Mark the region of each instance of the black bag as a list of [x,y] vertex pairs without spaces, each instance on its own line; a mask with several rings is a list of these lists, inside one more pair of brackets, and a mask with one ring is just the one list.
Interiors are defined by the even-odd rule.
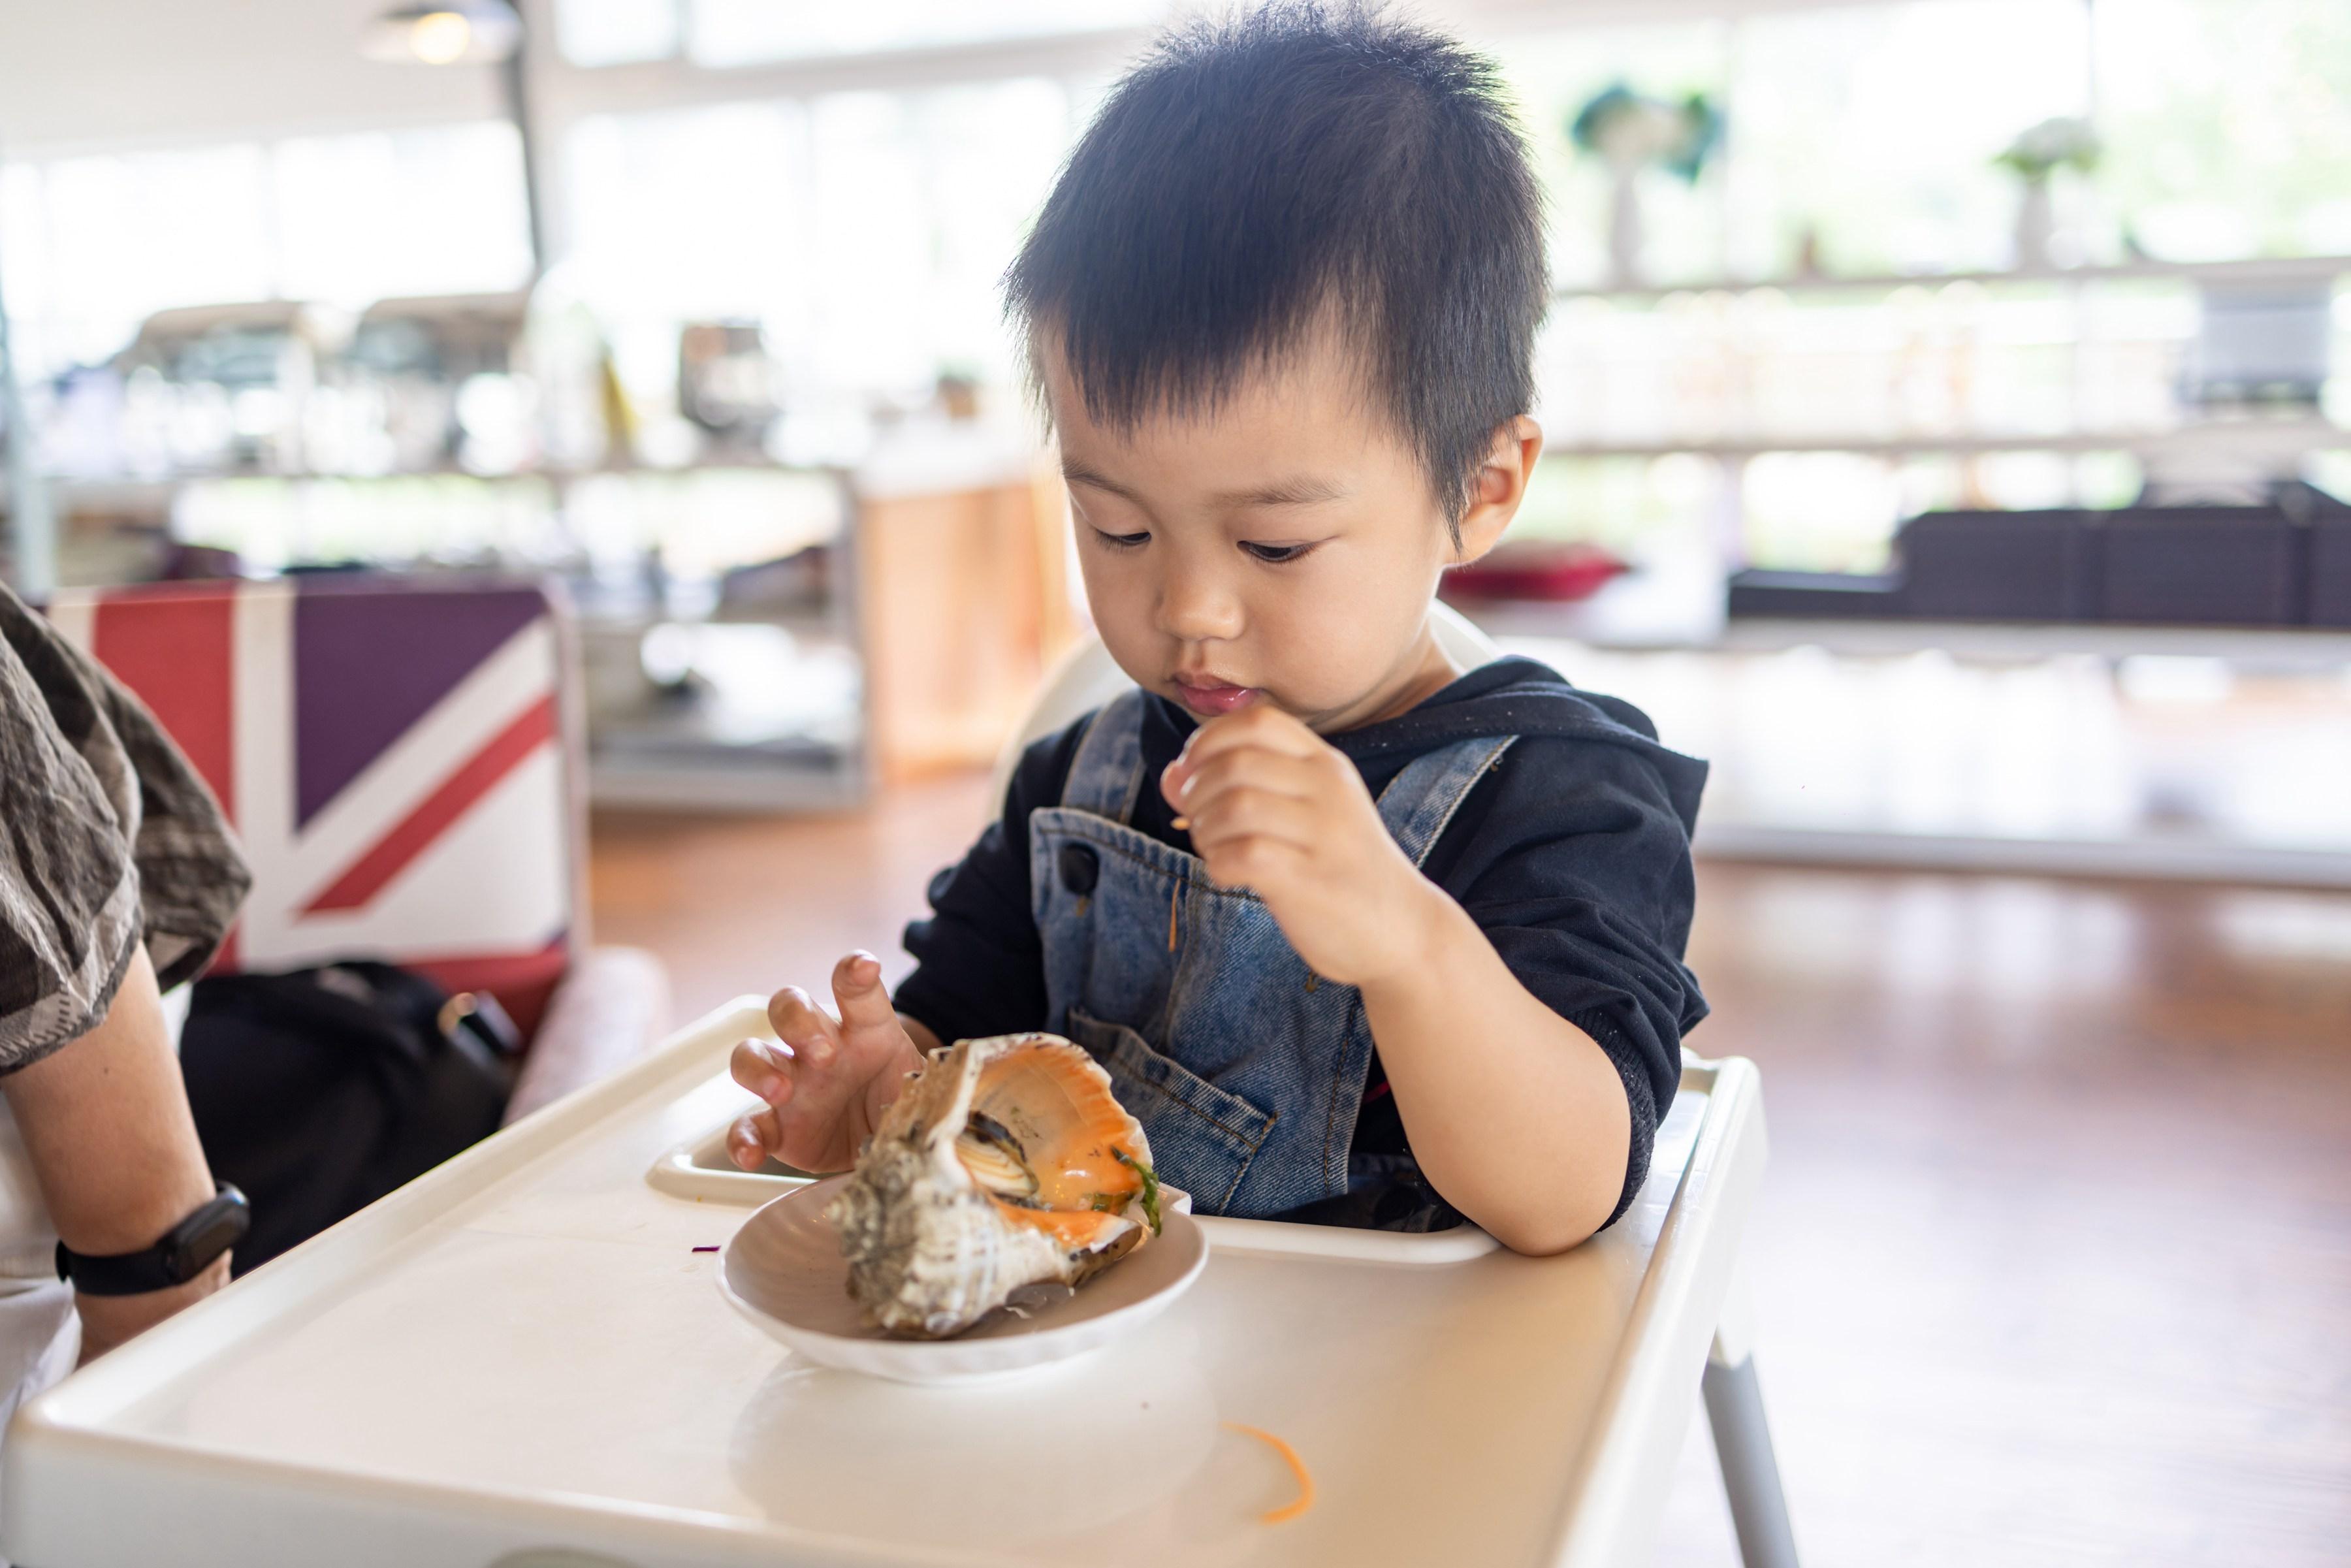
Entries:
[[380,962],[348,962],[286,974],[214,977],[197,982],[182,1037],[181,1061],[199,1135],[214,1176],[241,1187],[252,1203],[252,1229],[235,1249],[233,1270],[242,1275],[496,1131],[514,1085],[520,1043],[511,1020],[486,994],[451,998],[424,977]]

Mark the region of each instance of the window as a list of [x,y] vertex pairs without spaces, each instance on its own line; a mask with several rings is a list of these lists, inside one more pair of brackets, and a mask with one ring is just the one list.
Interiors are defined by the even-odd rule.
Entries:
[[123,348],[144,318],[164,308],[292,298],[359,307],[386,296],[511,289],[528,276],[528,251],[517,140],[509,125],[488,123],[64,160],[0,170],[0,239],[10,314],[28,380],[109,358]]
[[289,298],[326,300],[356,307],[387,297],[500,290],[519,287],[529,276],[530,261],[519,140],[508,123],[484,122],[378,134],[307,139],[278,143],[274,150],[276,225],[281,255],[278,292]]
[[816,99],[813,110],[816,202],[811,226],[819,266],[813,348],[818,376],[834,385],[922,386],[943,370],[957,369],[1001,381],[1013,370],[997,287],[1071,138],[1066,94],[1056,82],[1024,80],[909,95],[852,94]]
[[737,103],[702,109],[590,118],[572,128],[563,165],[569,173],[572,242],[565,279],[598,311],[616,320],[798,316],[806,313],[807,131],[803,111],[789,103]]
[[2053,116],[2082,114],[2090,108],[2087,9],[2079,0],[1937,0],[1933,2],[1755,18],[1739,30],[1731,104],[1731,180],[1740,187],[1733,219],[1733,262],[1752,276],[1786,271],[1806,230],[1817,230],[1824,267],[1849,272],[1938,271],[2007,265],[2017,200],[2013,180],[1992,161],[2022,131]]
[[1169,8],[1165,0],[992,0],[983,6],[967,0],[893,0],[888,4],[846,5],[776,4],[773,0],[690,0],[690,54],[701,65],[726,67],[810,57],[1110,30],[1154,23]]
[[1825,267],[1846,271],[1940,270],[2005,264],[2015,200],[2011,181],[1991,160],[2022,130],[2051,116],[2083,112],[2089,90],[2088,37],[2082,0],[1916,0],[1909,4],[1566,32],[1503,40],[1494,47],[1517,92],[1553,200],[1553,267],[1562,284],[1598,284],[1605,274],[1609,179],[1593,160],[1573,152],[1565,130],[1583,103],[1614,82],[1669,100],[1702,91],[1727,115],[1727,141],[1695,187],[1656,171],[1641,178],[1648,277],[1664,283],[1731,276],[1772,277],[1790,270],[1807,233],[1814,233]]
[[633,391],[663,398],[675,371],[674,329],[681,320],[736,317],[761,321],[795,398],[918,392],[948,368],[1001,380],[1011,369],[996,286],[1072,135],[1068,92],[1055,81],[1022,79],[916,92],[831,94],[800,102],[754,103],[590,120],[576,128],[569,149],[577,246],[566,277],[609,323],[633,325],[645,347],[621,366]]
[[2109,150],[2095,182],[2106,200],[2155,254],[2184,259],[2261,254],[2351,254],[2351,182],[2346,182],[2346,149],[2351,143],[2351,8],[2335,0],[2099,0],[2095,14],[2099,119]]
[[128,156],[74,158],[14,170],[6,213],[8,308],[20,335],[24,373],[28,380],[116,353],[146,315],[172,306],[267,299],[277,291],[278,260],[267,240],[268,179],[263,150],[250,145]]
[[555,16],[558,46],[565,60],[577,67],[593,68],[667,58],[677,55],[681,41],[681,0],[556,0]]

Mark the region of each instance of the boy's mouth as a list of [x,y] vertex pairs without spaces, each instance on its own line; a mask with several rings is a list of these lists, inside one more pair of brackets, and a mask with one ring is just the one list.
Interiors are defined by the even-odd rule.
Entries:
[[1262,695],[1258,688],[1238,685],[1204,676],[1177,674],[1173,678],[1177,699],[1189,710],[1197,716],[1207,717],[1237,711]]

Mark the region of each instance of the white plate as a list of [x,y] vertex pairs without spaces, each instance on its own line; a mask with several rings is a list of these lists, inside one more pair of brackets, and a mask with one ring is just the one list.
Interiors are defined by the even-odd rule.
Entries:
[[1208,1243],[1182,1195],[1163,1186],[1163,1232],[1069,1296],[1022,1317],[1000,1312],[963,1335],[937,1342],[891,1337],[867,1321],[846,1290],[847,1271],[838,1238],[822,1212],[848,1176],[838,1176],[787,1192],[751,1214],[726,1247],[716,1274],[721,1292],[748,1321],[814,1362],[906,1384],[948,1384],[990,1378],[1081,1354],[1140,1327],[1165,1310],[1195,1281],[1207,1260]]

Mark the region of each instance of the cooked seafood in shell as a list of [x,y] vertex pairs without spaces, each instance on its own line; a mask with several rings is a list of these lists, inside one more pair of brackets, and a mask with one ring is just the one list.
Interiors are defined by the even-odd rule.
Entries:
[[827,1214],[841,1236],[852,1295],[887,1332],[938,1339],[967,1330],[1024,1286],[1045,1282],[1078,1286],[1159,1232],[1159,1192],[1144,1129],[1116,1102],[1107,1075],[1083,1049],[1056,1035],[1031,1033],[958,1042],[935,1052],[892,1105]]

